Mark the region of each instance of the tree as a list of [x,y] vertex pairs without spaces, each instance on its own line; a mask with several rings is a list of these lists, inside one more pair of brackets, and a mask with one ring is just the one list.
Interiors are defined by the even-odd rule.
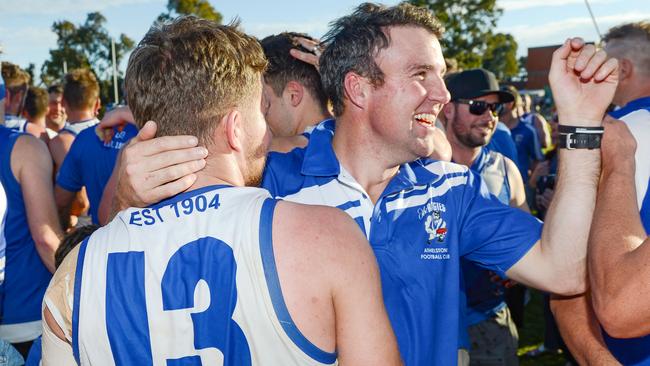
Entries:
[[491,30],[495,28],[498,19],[502,13],[502,9],[498,8],[495,0],[410,0],[413,5],[428,7],[445,27],[445,31],[442,41],[445,56],[457,59],[459,68],[475,68],[481,66],[483,53],[486,49],[486,41],[491,34]]
[[512,79],[517,76],[519,69],[517,57],[516,57],[518,45],[513,36],[509,34],[499,33],[495,35],[488,35],[486,43],[486,48],[483,56],[482,67],[491,71],[495,74],[498,79],[503,81]]
[[[96,74],[102,85],[107,84],[103,81],[112,81],[111,37],[104,26],[106,19],[99,11],[87,14],[86,22],[78,26],[68,21],[57,21],[52,26],[52,30],[57,36],[57,48],[50,50],[50,59],[45,61],[41,69],[41,79],[47,86],[64,75],[64,63],[68,70],[76,68],[90,68]],[[134,47],[134,41],[123,33],[115,41],[116,61],[118,65],[125,54]],[[110,95],[103,87],[102,92],[102,102],[108,102],[105,96]]]
[[222,15],[212,7],[212,5],[206,0],[168,0],[167,8],[169,12],[160,14],[157,20],[168,20],[181,15],[194,15],[201,18],[214,21],[214,22],[221,23],[222,19]]

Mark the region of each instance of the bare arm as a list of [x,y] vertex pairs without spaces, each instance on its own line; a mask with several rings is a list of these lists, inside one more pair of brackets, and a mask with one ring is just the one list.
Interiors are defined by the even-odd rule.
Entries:
[[634,174],[635,165],[634,156],[635,142],[624,123],[611,121],[605,124],[606,132],[603,141],[603,172],[589,245],[590,254],[589,267],[594,309],[600,322],[608,333],[614,337],[621,338],[637,337],[650,334],[650,309],[647,304],[650,297],[650,287],[647,282],[650,277],[650,241],[641,223],[636,197]]
[[76,192],[71,192],[61,187],[57,184],[54,188],[54,195],[60,222],[63,228],[67,230],[70,225],[70,213],[72,205],[76,198],[77,194]]
[[22,136],[17,141],[11,156],[11,168],[21,187],[30,231],[38,253],[46,267],[53,273],[55,269],[54,262],[54,253],[59,244],[62,233],[60,224],[58,219],[51,180],[52,174],[52,163],[45,144],[30,136]]
[[74,140],[74,136],[68,133],[60,133],[50,141],[49,148],[52,158],[54,162],[54,173],[58,172]]
[[364,235],[351,218],[341,211],[330,207],[301,205],[287,202],[278,202],[274,216],[273,248],[283,294],[292,318],[299,329],[313,344],[326,351],[337,351],[340,365],[400,365],[396,340],[389,322],[383,303],[376,260]]
[[514,163],[508,158],[504,156],[506,163],[506,168],[508,172],[508,178],[511,189],[511,194],[510,207],[516,207],[526,212],[530,212],[526,199],[526,195],[522,177],[518,169]]
[[[543,290],[564,295],[574,295],[584,292],[586,288],[586,261],[587,241],[595,204],[596,192],[600,168],[600,151],[582,149],[574,150],[560,149],[558,179],[555,189],[555,196],[547,213],[546,220],[540,241],[519,261],[508,272],[508,276],[518,281]],[[581,39],[569,40],[554,53],[549,77],[557,105],[560,124],[578,126],[600,126],[607,107],[611,101],[618,82],[618,65],[616,59],[608,59],[604,51],[597,51],[593,45],[585,45]]]
[[572,297],[563,297],[551,296],[551,309],[561,333],[563,339],[580,365],[591,365],[595,366],[616,365],[620,364],[609,351],[603,339],[599,324],[593,311],[591,304],[589,293]]

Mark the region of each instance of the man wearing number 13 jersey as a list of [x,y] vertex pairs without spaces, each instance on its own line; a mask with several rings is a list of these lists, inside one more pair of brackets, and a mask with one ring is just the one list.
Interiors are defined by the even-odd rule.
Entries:
[[366,365],[396,365],[400,363],[396,342],[383,306],[376,262],[367,242],[350,217],[333,208],[308,206],[273,200],[266,190],[250,187],[259,184],[270,138],[261,110],[261,75],[267,62],[257,41],[230,26],[221,26],[191,16],[152,27],[131,56],[125,79],[128,101],[138,125],[152,118],[159,122],[158,136],[195,135],[208,152],[207,164],[188,191],[144,209],[128,208],[71,252],[58,270],[46,294],[43,351],[43,365],[79,364],[84,365],[311,365],[337,364]]

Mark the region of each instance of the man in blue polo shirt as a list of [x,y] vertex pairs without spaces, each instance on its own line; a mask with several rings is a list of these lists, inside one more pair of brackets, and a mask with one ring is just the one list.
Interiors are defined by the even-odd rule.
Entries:
[[[459,328],[460,280],[459,259],[463,257],[497,273],[545,290],[569,294],[584,291],[586,243],[596,189],[600,157],[599,150],[564,151],[561,169],[568,172],[560,177],[563,189],[542,235],[541,224],[523,211],[504,206],[490,195],[481,179],[467,168],[455,164],[417,159],[432,154],[436,115],[450,99],[442,79],[445,69],[439,41],[441,26],[428,10],[403,3],[393,8],[364,3],[352,14],[337,21],[325,40],[326,46],[320,65],[325,90],[333,103],[336,120],[320,124],[311,134],[307,147],[286,154],[272,153],[269,158],[263,185],[275,195],[290,200],[338,207],[353,217],[369,238],[380,267],[384,299],[406,365],[438,364],[451,365],[456,364]],[[615,88],[616,62],[606,61],[603,53],[577,39],[567,41],[555,56],[550,80],[564,101],[559,107],[561,121],[569,121],[580,126],[598,126]],[[119,169],[120,178],[116,202],[139,205],[185,189],[195,178],[191,173],[201,168],[201,147],[183,151],[183,159],[176,150],[174,162],[166,162],[169,151],[197,145],[188,137],[170,138],[133,144],[125,149]],[[152,138],[152,128],[151,124],[142,129],[136,141]]]
[[516,88],[510,86],[505,89],[514,95],[515,99],[511,103],[506,103],[502,117],[503,122],[507,125],[511,132],[511,135],[516,147],[518,160],[515,161],[520,171],[523,181],[527,184],[532,162],[539,161],[543,161],[542,149],[536,129],[532,124],[526,123],[522,120],[523,109],[522,104],[521,97]]
[[[483,69],[471,69],[446,77],[445,81],[451,95],[451,102],[446,105],[439,117],[443,122],[452,150],[454,162],[468,167],[483,178],[489,192],[505,205],[516,207],[528,212],[523,182],[515,163],[500,153],[489,150],[486,145],[492,136],[499,112],[505,102],[512,101],[514,97],[511,93],[499,90],[499,85],[493,73]],[[467,308],[464,313],[471,343],[470,360],[476,364],[503,365],[517,365],[518,332],[505,301],[505,288],[502,281],[490,271],[483,269],[470,261],[461,258],[461,265],[465,293],[467,297]]]
[[[596,306],[593,310],[587,297],[554,300],[553,309],[566,342],[574,354],[584,363],[598,362],[615,356],[622,364],[650,365],[650,331],[641,323],[645,316],[632,305],[641,302],[646,310],[648,300],[636,286],[647,284],[647,276],[641,269],[646,267],[626,263],[619,255],[626,254],[643,264],[641,240],[630,239],[627,248],[635,248],[633,255],[617,245],[615,252],[611,244],[623,241],[620,237],[632,231],[642,239],[650,233],[650,146],[650,65],[648,57],[650,53],[650,21],[624,24],[610,29],[604,38],[607,52],[618,59],[621,66],[618,86],[612,103],[620,107],[609,114],[613,117],[624,121],[636,141],[634,183],[637,193],[630,195],[636,199],[636,209],[640,217],[625,219],[614,206],[611,211],[606,208],[598,209],[595,215],[605,221],[613,233],[598,231],[594,241],[594,266],[590,273],[594,287],[592,297]],[[606,333],[601,334],[595,331],[599,325],[595,315],[609,334],[622,338],[641,337],[629,339],[612,338]],[[603,273],[615,280],[607,283],[599,282]],[[613,188],[613,194],[618,194],[624,187]],[[618,296],[610,296],[614,287]],[[621,165],[627,160],[621,156]],[[631,207],[634,203],[627,202]]]
[[[115,127],[111,130],[112,137],[104,139],[102,134],[98,134],[97,130],[93,127],[82,130],[72,144],[64,160],[56,179],[55,192],[56,201],[62,218],[70,218],[69,211],[76,194],[85,186],[90,205],[89,214],[94,224],[99,224],[98,215],[98,210],[104,189],[111,175],[119,151],[131,138],[137,134],[137,129],[131,122],[121,126]],[[66,222],[63,227],[67,227]]]

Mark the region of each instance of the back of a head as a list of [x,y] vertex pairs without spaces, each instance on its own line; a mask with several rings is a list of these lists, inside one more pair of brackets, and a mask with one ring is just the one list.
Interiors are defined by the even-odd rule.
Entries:
[[22,91],[26,91],[29,85],[31,79],[28,73],[15,64],[8,62],[2,62],[2,76],[4,80],[7,90],[13,93]]
[[385,28],[396,26],[418,27],[423,28],[439,38],[445,30],[430,10],[424,7],[419,7],[403,2],[398,5],[390,7],[369,3],[360,4],[351,15],[345,16],[333,22],[330,31],[325,35],[323,43],[327,46],[320,60],[320,69],[322,81],[326,94],[332,102],[334,113],[337,117],[342,114],[344,107],[344,80],[347,73],[354,72],[369,79],[376,87],[383,84],[383,73],[376,63],[375,58],[380,50],[390,47],[390,40]]
[[77,111],[84,111],[94,108],[99,98],[99,84],[96,77],[93,72],[88,69],[75,69],[65,75],[63,83],[63,99],[69,109]]
[[276,95],[281,96],[287,83],[293,80],[297,81],[305,86],[310,93],[318,102],[323,110],[327,111],[327,99],[322,86],[320,75],[317,69],[312,65],[297,59],[290,55],[289,50],[295,49],[305,52],[312,53],[312,51],[301,46],[295,39],[295,37],[301,37],[316,41],[315,39],[305,34],[290,32],[285,32],[280,34],[266,37],[261,42],[262,47],[269,64],[264,74],[264,79],[266,83],[270,85]]
[[611,28],[603,38],[607,52],[618,58],[627,58],[633,62],[638,73],[650,79],[650,21],[646,20],[637,22],[624,24]]
[[218,122],[230,109],[250,103],[254,91],[261,87],[261,74],[267,65],[259,41],[237,30],[237,24],[225,25],[191,16],[184,16],[168,22],[155,24],[131,54],[125,77],[125,87],[128,103],[139,127],[149,120],[157,121],[158,127],[157,136],[188,134],[197,136],[203,145],[207,144]]
[[38,87],[33,86],[28,89],[27,95],[25,101],[25,111],[31,119],[37,119],[41,118],[45,116],[48,110],[48,94],[46,90]]

